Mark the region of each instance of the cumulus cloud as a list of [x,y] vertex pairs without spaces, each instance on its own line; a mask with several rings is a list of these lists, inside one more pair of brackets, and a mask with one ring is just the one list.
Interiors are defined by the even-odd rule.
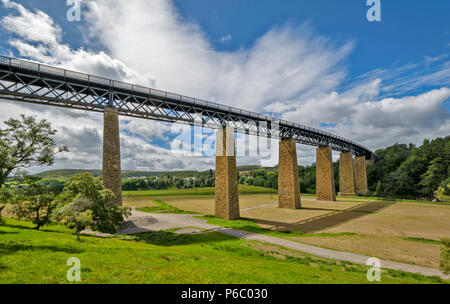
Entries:
[[[447,136],[450,125],[450,113],[441,107],[450,97],[450,63],[447,56],[424,57],[423,62],[411,63],[391,68],[380,68],[352,79],[348,78],[347,59],[356,46],[353,41],[338,41],[319,35],[310,25],[296,26],[288,24],[275,27],[254,41],[250,47],[227,51],[217,51],[199,26],[182,18],[171,1],[163,0],[86,0],[83,17],[86,21],[85,32],[91,44],[104,50],[96,53],[88,48],[73,49],[63,41],[61,28],[46,13],[37,10],[31,11],[10,0],[1,0],[10,13],[0,21],[3,28],[11,34],[9,42],[23,57],[80,71],[180,93],[260,112],[264,112],[296,122],[317,127],[328,124],[328,130],[360,142],[373,149],[399,142],[420,143],[425,137]],[[210,157],[178,157],[170,152],[170,148],[156,145],[155,141],[173,141],[170,124],[137,119],[121,118],[123,167],[127,169],[167,170],[172,169],[205,169],[213,166],[214,160]],[[46,109],[63,117],[70,115],[80,121],[66,119],[63,123],[55,117],[51,118],[68,137],[62,135],[57,139],[64,142],[73,137],[74,152],[65,156],[65,167],[81,166],[84,158],[87,166],[100,167],[100,155],[93,156],[101,150],[102,118],[100,114],[82,114],[72,111]],[[313,147],[298,146],[300,163],[305,164],[313,162],[316,154]],[[254,163],[258,157],[239,157],[238,164]],[[27,106],[26,111],[34,111],[34,106]],[[32,23],[33,31],[27,28]]]
[[113,58],[102,51],[98,52],[88,51],[81,48],[77,50],[73,50],[69,45],[62,43],[62,31],[59,25],[55,24],[52,18],[48,15],[40,10],[30,11],[18,3],[8,0],[1,0],[4,6],[15,13],[7,16],[0,21],[0,25],[14,37],[9,40],[11,46],[18,50],[20,55],[40,62],[58,66],[83,72],[130,82],[139,83],[143,85],[152,86],[154,79],[147,73],[138,73],[129,67],[123,62]]

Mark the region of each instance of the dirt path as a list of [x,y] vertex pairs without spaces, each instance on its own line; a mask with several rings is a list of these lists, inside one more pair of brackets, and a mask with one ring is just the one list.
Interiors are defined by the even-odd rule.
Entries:
[[[133,209],[131,217],[129,217],[123,229],[118,232],[118,234],[129,234],[148,231],[157,231],[178,228],[193,227],[223,233],[238,238],[259,241],[285,247],[325,258],[349,262],[364,265],[370,257],[368,256],[318,247],[276,237],[234,229],[226,228],[214,225],[208,224],[206,220],[195,218],[196,215],[174,214],[154,213],[150,214]],[[449,280],[450,275],[445,275],[440,271],[436,269],[380,259],[382,268],[386,268],[429,276],[434,276]]]

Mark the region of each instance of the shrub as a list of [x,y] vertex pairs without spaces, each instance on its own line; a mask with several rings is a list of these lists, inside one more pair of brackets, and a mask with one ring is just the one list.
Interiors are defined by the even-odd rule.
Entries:
[[130,215],[130,208],[117,206],[114,201],[115,196],[112,191],[104,188],[99,178],[94,178],[90,173],[86,172],[72,177],[66,184],[62,193],[59,199],[59,203],[61,206],[72,203],[77,199],[85,199],[91,202],[89,209],[92,210],[92,221],[91,228],[106,233],[115,233],[117,229],[123,225],[124,221],[124,217]]
[[80,241],[80,232],[90,226],[94,224],[93,217],[93,213],[90,209],[94,203],[89,200],[81,197],[76,197],[73,201],[69,203],[64,205],[60,205],[56,211],[55,210],[54,218],[64,224],[68,227],[75,230],[77,236],[77,240]]
[[450,239],[442,239],[443,245],[441,252],[440,267],[442,271],[446,274],[450,273]]
[[35,229],[40,229],[40,227],[50,224],[52,213],[56,206],[55,198],[56,194],[47,186],[38,183],[39,178],[29,176],[25,176],[22,183],[29,185],[21,193],[13,197],[12,201],[14,205],[12,212],[19,218],[23,218],[32,221],[32,223],[36,225]]

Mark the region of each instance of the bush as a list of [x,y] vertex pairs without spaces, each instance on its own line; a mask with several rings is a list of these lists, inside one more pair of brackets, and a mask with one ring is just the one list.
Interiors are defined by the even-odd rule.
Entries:
[[443,246],[441,250],[440,268],[445,274],[449,274],[450,272],[450,239],[443,239],[442,241],[444,245]]
[[25,176],[22,183],[29,185],[21,193],[13,197],[12,201],[14,204],[12,211],[18,218],[23,218],[32,221],[32,223],[36,225],[35,229],[40,229],[40,227],[50,224],[52,213],[56,206],[55,197],[56,199],[56,194],[47,186],[38,183],[39,178],[29,176]]
[[114,233],[124,224],[124,217],[130,215],[130,208],[117,206],[114,201],[115,196],[112,191],[104,188],[99,178],[94,178],[90,173],[87,172],[71,177],[67,183],[59,199],[59,208],[65,205],[70,204],[77,200],[85,199],[91,202],[89,209],[92,210],[92,221],[91,228],[98,231],[106,233]]
[[448,178],[442,182],[440,186],[435,193],[436,197],[439,201],[448,202],[450,202],[450,178]]
[[89,209],[92,207],[93,203],[87,199],[80,197],[76,197],[73,201],[65,205],[60,205],[58,209],[55,212],[54,218],[64,224],[68,227],[75,230],[77,236],[77,240],[80,241],[80,232],[86,228],[93,225],[93,212]]
[[2,187],[4,188],[0,188],[0,224],[2,221],[2,215],[1,215],[3,210],[6,206],[1,204],[5,204],[10,203],[13,196],[11,190],[7,189],[9,188]]

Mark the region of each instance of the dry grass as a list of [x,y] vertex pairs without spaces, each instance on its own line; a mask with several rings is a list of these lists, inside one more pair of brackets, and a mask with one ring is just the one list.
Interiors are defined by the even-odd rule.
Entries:
[[[281,209],[274,206],[269,206],[248,210],[244,209],[273,204],[277,202],[277,197],[265,194],[256,195],[240,195],[241,216],[253,220],[262,228],[267,228],[278,230],[298,231],[309,234],[328,233],[354,233],[354,236],[325,236],[292,238],[301,242],[339,250],[347,251],[430,267],[438,268],[440,244],[422,242],[408,241],[403,238],[420,238],[432,240],[439,240],[443,238],[450,238],[450,206],[418,203],[378,201],[368,201],[361,198],[355,199],[339,198],[337,202],[328,202],[316,201],[312,196],[302,197],[302,210]],[[214,195],[200,195],[198,196],[170,196],[159,199],[182,210],[193,211],[204,214],[214,214]],[[150,204],[151,198],[147,198]],[[143,199],[141,203],[146,204]]]
[[400,238],[384,235],[355,235],[353,236],[315,237],[302,237],[288,238],[300,242],[339,250],[352,252],[370,256],[375,255],[380,258],[429,267],[439,269],[439,263],[441,245],[404,240]]
[[133,206],[138,208],[147,207],[155,207],[159,205],[155,203],[150,198],[146,197],[123,197],[123,205],[126,206]]

